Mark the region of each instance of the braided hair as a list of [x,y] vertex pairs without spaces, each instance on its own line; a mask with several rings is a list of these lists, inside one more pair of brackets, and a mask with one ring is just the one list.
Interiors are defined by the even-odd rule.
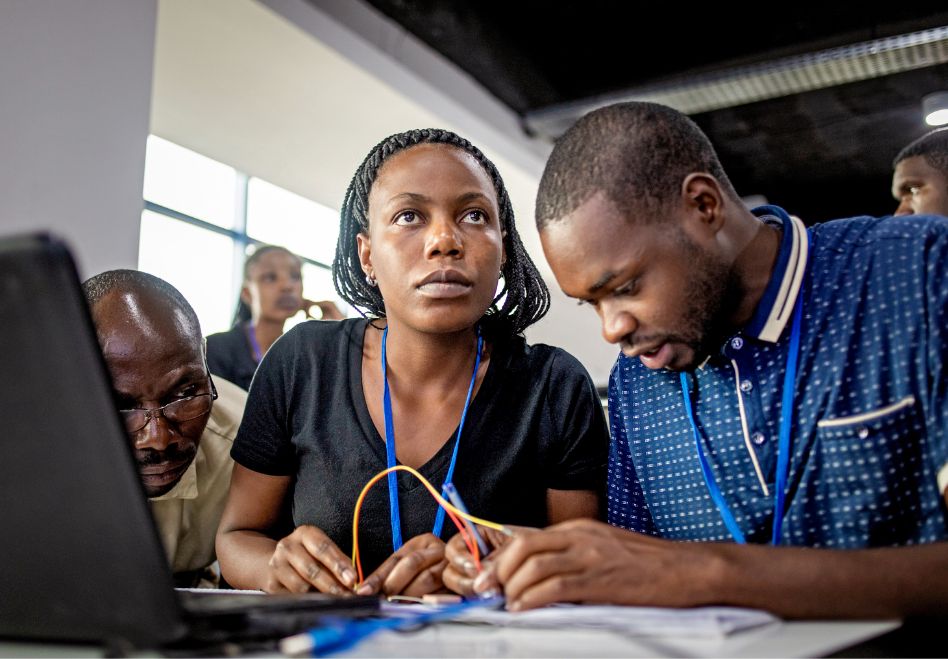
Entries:
[[[371,150],[357,170],[347,190],[341,211],[341,224],[332,271],[335,288],[340,296],[368,319],[385,318],[385,304],[379,289],[367,284],[359,257],[356,236],[369,230],[368,208],[370,191],[384,162],[393,155],[420,144],[444,144],[461,150],[473,156],[491,179],[497,195],[500,229],[505,232],[503,242],[507,257],[502,269],[504,284],[479,324],[487,336],[511,336],[520,333],[545,315],[550,305],[549,290],[525,249],[515,226],[513,211],[505,185],[494,164],[476,147],[467,140],[449,131],[440,129],[416,129],[390,136],[379,143]],[[502,297],[502,306],[497,306]]]

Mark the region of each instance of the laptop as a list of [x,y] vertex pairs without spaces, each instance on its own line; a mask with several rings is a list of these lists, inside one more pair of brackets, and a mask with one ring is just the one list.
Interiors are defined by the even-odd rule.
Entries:
[[55,237],[39,234],[0,239],[0,489],[0,637],[65,641],[122,643],[137,647],[191,647],[213,643],[275,639],[318,624],[328,617],[367,615],[378,610],[379,600],[373,597],[336,598],[318,593],[296,596],[209,593],[204,596],[175,591],[167,560],[134,465],[130,446],[115,408],[110,381],[87,309],[74,263],[66,246]]

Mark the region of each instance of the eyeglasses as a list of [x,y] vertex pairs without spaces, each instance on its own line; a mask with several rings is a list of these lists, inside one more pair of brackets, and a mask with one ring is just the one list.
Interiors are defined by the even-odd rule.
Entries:
[[213,403],[219,396],[213,382],[209,375],[208,380],[211,388],[211,392],[178,399],[158,408],[147,409],[137,408],[133,409],[119,410],[127,433],[135,434],[146,426],[152,418],[156,420],[162,415],[167,421],[175,423],[183,423],[197,418],[209,412]]

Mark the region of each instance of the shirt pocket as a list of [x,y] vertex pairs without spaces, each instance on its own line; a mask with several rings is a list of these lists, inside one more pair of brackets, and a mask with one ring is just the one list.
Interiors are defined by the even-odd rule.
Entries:
[[832,538],[831,544],[847,547],[860,547],[899,544],[912,541],[917,536],[921,510],[927,508],[921,500],[925,491],[921,486],[929,471],[924,451],[924,422],[914,396],[908,396],[893,403],[860,412],[822,419],[817,423],[818,473],[816,492],[810,493],[822,500],[816,505],[810,501],[811,513],[817,517],[824,537]]

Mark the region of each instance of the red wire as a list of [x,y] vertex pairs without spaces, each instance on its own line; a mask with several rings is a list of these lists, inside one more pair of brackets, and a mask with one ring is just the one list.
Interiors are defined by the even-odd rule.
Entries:
[[[480,572],[482,568],[479,558],[479,548],[471,536],[466,527],[451,510],[444,508],[445,511],[457,528],[469,551],[472,555],[477,571]],[[356,559],[356,564],[360,586],[364,581],[364,577],[361,562],[361,554],[357,547],[353,547]],[[360,516],[361,508],[361,499],[357,504],[355,513],[357,525]]]

